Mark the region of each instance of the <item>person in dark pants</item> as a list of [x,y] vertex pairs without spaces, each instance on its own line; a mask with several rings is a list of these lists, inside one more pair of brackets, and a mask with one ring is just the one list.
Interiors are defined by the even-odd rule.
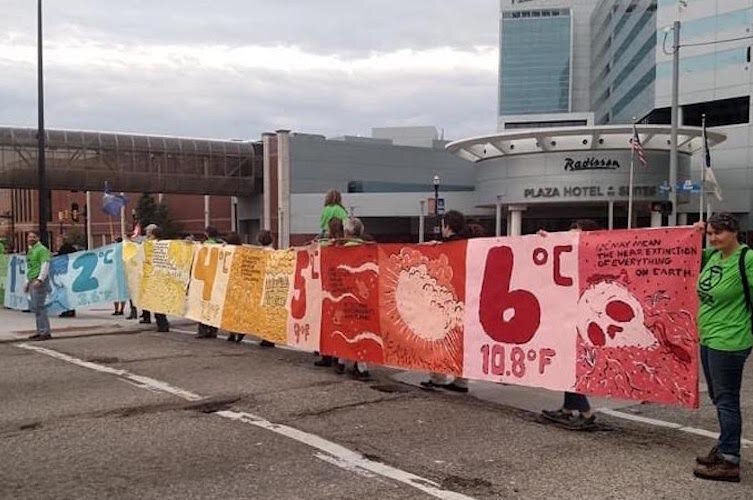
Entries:
[[[456,210],[451,210],[442,216],[441,223],[441,231],[442,241],[447,242],[468,239],[471,235],[464,214]],[[468,380],[464,378],[441,373],[430,373],[429,379],[421,382],[420,385],[422,389],[429,390],[441,389],[461,393],[467,393],[469,389],[468,386]]]
[[27,249],[26,271],[28,281],[25,286],[24,291],[30,295],[30,310],[34,312],[36,324],[36,333],[28,338],[29,340],[38,341],[46,340],[51,338],[51,332],[46,303],[51,255],[49,250],[40,242],[38,233],[32,231],[27,234]]
[[[574,430],[587,430],[594,427],[596,418],[592,410],[588,399],[585,395],[569,392],[565,392],[562,407],[556,410],[542,410],[541,415],[544,419],[569,429]],[[581,219],[572,223],[569,229],[571,231],[595,231],[600,229],[598,223],[589,219]],[[539,230],[538,235],[545,238],[548,234],[545,230]]]
[[[199,323],[197,334],[197,338],[217,338],[218,328],[210,325]],[[220,243],[217,229],[211,226],[205,227],[205,243],[210,244],[215,244]]]
[[[341,243],[344,236],[343,220],[338,217],[331,217],[328,222],[328,232],[327,230],[328,239],[321,240],[321,246],[327,246]],[[321,355],[320,359],[315,361],[314,365],[320,367],[331,367],[336,361],[333,356],[327,355]]]
[[[70,254],[76,252],[76,249],[70,242],[66,235],[61,235],[58,239],[58,250],[57,255],[63,255]],[[77,311],[73,310],[68,310],[59,314],[59,317],[75,317]]]
[[747,245],[740,244],[738,238],[739,222],[730,213],[719,213],[709,218],[708,223],[698,222],[695,227],[700,232],[705,231],[711,248],[704,250],[702,257],[702,267],[697,286],[699,302],[698,320],[701,360],[710,398],[715,406],[720,427],[720,436],[716,444],[707,455],[696,457],[695,476],[701,479],[736,482],[740,482],[740,465],[742,424],[740,398],[744,366],[753,346],[753,305],[751,301],[753,277],[753,253]]
[[[161,333],[165,333],[170,331],[170,325],[165,314],[155,313],[155,320],[157,324],[157,331]],[[161,236],[161,229],[155,224],[151,224],[146,227],[146,238],[150,240],[158,240]],[[142,318],[138,323],[145,324],[151,324],[151,312],[144,309],[142,312]]]

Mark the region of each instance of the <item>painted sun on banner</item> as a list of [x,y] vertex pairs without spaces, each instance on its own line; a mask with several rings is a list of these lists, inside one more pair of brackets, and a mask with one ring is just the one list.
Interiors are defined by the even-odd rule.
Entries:
[[381,331],[384,348],[384,363],[391,366],[460,375],[462,371],[464,339],[465,293],[465,263],[466,241],[436,245],[407,245],[391,244],[379,246],[379,292]]

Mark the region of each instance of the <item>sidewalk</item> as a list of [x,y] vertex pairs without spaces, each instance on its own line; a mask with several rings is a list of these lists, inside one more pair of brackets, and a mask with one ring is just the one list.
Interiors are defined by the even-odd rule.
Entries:
[[[156,324],[147,325],[139,324],[137,320],[128,320],[123,316],[112,316],[113,308],[104,306],[94,308],[77,310],[75,318],[61,318],[56,315],[50,317],[52,333],[54,338],[78,337],[94,335],[135,333],[156,328]],[[35,333],[35,323],[33,314],[4,308],[0,308],[0,343],[20,341]],[[169,317],[172,326],[191,325],[192,321],[176,317]]]

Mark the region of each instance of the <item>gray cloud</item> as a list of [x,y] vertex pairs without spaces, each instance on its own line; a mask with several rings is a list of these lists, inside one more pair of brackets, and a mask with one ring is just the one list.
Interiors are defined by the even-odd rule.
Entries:
[[[459,70],[444,68],[349,73],[331,70],[277,71],[261,68],[225,68],[213,70],[180,62],[173,67],[148,67],[118,68],[94,65],[70,66],[47,64],[47,122],[50,127],[115,130],[197,136],[258,138],[261,132],[278,128],[330,135],[369,133],[372,126],[431,124],[446,128],[447,137],[457,138],[491,131],[495,127],[496,67]],[[373,51],[418,50],[446,46],[461,50],[497,43],[497,0],[465,0],[461,3],[442,0],[277,1],[149,2],[136,0],[115,2],[73,1],[46,3],[47,38],[53,42],[69,39],[127,46],[224,44],[231,45],[299,45],[311,53],[332,54],[345,59],[361,57]],[[34,64],[4,62],[0,53],[0,124],[34,125],[36,117]],[[20,32],[14,43],[30,45],[34,43],[34,8],[21,9],[22,2],[0,2],[7,15],[0,22],[0,40]]]

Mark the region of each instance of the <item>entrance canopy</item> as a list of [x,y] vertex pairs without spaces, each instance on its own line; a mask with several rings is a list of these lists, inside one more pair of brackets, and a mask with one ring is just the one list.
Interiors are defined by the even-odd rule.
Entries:
[[[536,129],[507,131],[494,134],[455,141],[445,146],[449,152],[472,162],[481,162],[486,160],[525,154],[564,151],[591,151],[625,149],[631,149],[630,140],[633,136],[633,127],[629,125],[605,125],[597,126]],[[645,150],[669,151],[671,126],[662,125],[636,125],[641,142]],[[702,129],[697,127],[679,127],[678,132],[678,151],[689,155],[703,148]],[[707,130],[709,146],[712,147],[725,141],[727,137],[723,134]]]

